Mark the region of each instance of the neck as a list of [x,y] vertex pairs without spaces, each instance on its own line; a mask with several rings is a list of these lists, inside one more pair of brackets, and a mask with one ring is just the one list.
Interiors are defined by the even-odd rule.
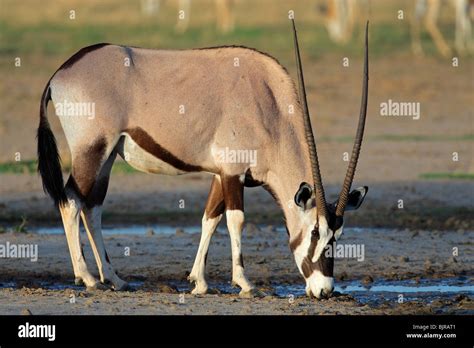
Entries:
[[302,129],[298,134],[292,126],[289,130],[293,136],[287,137],[283,137],[280,139],[278,155],[276,159],[272,162],[267,174],[266,182],[273,192],[280,203],[285,217],[289,235],[291,241],[296,238],[301,231],[301,226],[302,210],[294,203],[294,197],[302,182],[312,183],[311,169],[308,148],[304,139]]

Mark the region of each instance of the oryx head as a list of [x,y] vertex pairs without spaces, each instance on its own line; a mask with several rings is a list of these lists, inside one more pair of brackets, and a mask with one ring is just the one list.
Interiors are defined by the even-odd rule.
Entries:
[[333,253],[325,253],[327,247],[332,247],[342,234],[345,211],[357,209],[361,205],[368,190],[367,186],[350,191],[357,164],[363,137],[367,107],[368,79],[368,21],[366,27],[365,42],[364,74],[361,107],[358,126],[352,153],[343,185],[338,200],[330,204],[326,202],[314,137],[312,130],[307,103],[301,62],[295,25],[293,20],[293,28],[298,75],[300,100],[303,111],[305,128],[305,136],[309,148],[313,185],[303,182],[297,190],[294,199],[301,216],[299,230],[299,236],[295,247],[292,247],[298,266],[306,281],[306,291],[308,295],[318,298],[329,296],[333,290],[333,268],[334,262]]

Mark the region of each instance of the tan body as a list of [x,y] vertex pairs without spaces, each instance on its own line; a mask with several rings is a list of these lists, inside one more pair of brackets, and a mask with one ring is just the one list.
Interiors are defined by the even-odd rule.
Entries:
[[[108,178],[110,169],[103,167],[108,158],[110,166],[117,152],[131,165],[141,171],[162,174],[181,174],[191,171],[204,171],[215,175],[224,192],[237,185],[266,185],[282,203],[291,231],[300,233],[299,213],[288,207],[301,182],[312,180],[304,135],[304,129],[300,107],[293,82],[284,69],[271,57],[247,48],[229,47],[181,51],[159,51],[108,45],[90,51],[69,67],[58,71],[50,81],[51,95],[54,104],[70,101],[95,103],[95,117],[59,116],[72,154],[72,177],[81,196],[87,197],[102,178]],[[245,163],[228,163],[219,158],[219,150],[224,149],[257,151],[256,166]],[[144,136],[185,164],[183,169],[143,144]],[[237,224],[236,239],[238,246],[236,267],[240,261],[240,237],[243,215],[228,221],[230,230]],[[233,192],[228,192],[227,210],[243,210],[238,198],[232,198]],[[223,210],[203,218],[203,230],[216,230],[213,222],[210,229],[208,219],[220,219]],[[211,194],[206,210],[211,211],[213,202]],[[244,280],[242,286],[247,291],[252,287]],[[77,273],[78,278],[91,278]],[[201,290],[208,286],[200,285]]]
[[[108,45],[89,53],[70,68],[58,71],[50,83],[52,100],[55,104],[64,100],[82,102],[94,102],[96,115],[94,119],[64,116],[60,119],[73,154],[76,149],[89,146],[95,138],[105,138],[108,153],[115,147],[121,135],[131,129],[141,128],[160,145],[187,164],[197,165],[214,174],[241,175],[248,168],[248,164],[234,164],[220,163],[212,151],[223,148],[258,150],[260,157],[256,171],[264,175],[268,161],[275,162],[277,154],[268,144],[281,144],[279,138],[288,126],[302,126],[301,115],[288,113],[289,105],[298,110],[298,103],[292,82],[282,67],[271,58],[253,50],[242,48],[223,48],[182,51],[165,51],[138,49],[127,50],[120,46]],[[130,66],[123,65],[126,58],[130,59]]]

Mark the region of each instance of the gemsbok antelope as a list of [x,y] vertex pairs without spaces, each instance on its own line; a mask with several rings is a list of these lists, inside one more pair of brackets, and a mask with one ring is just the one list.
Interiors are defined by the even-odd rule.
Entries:
[[346,44],[351,39],[354,26],[357,18],[360,14],[362,7],[367,7],[367,4],[361,2],[361,0],[327,0],[319,6],[319,10],[324,18],[324,23],[328,32],[330,39],[335,42],[341,44]]
[[[319,298],[329,296],[333,289],[333,259],[324,253],[325,247],[335,242],[342,234],[345,211],[359,208],[369,188],[363,187],[350,191],[361,147],[366,117],[368,85],[368,22],[366,28],[363,88],[359,121],[350,162],[338,200],[330,205],[326,201],[308,109],[296,30],[292,22],[299,86],[299,99],[294,83],[286,70],[272,56],[244,47],[228,46],[177,51],[135,48],[106,44],[99,44],[81,49],[59,68],[46,85],[41,100],[38,134],[38,168],[45,190],[54,200],[60,211],[71,256],[76,282],[95,288],[109,282],[114,290],[124,290],[128,285],[117,276],[106,253],[101,232],[101,209],[107,190],[112,164],[118,154],[133,167],[143,172],[175,175],[193,172],[207,172],[214,175],[202,222],[202,234],[194,265],[189,277],[195,283],[194,294],[205,294],[208,288],[204,277],[206,258],[211,237],[225,212],[231,242],[233,283],[240,286],[242,296],[253,292],[254,287],[245,277],[241,251],[241,237],[244,220],[243,187],[263,186],[280,202],[285,216],[290,246],[299,269],[306,281],[306,294]],[[47,118],[48,100],[53,102],[72,154],[72,172],[64,186],[57,146]],[[100,282],[89,273],[81,248],[79,233],[79,216],[83,220],[100,273]],[[222,160],[219,155],[223,148],[258,151],[258,161],[253,165]],[[71,103],[95,103],[95,117],[72,116],[64,112],[62,104]]]
[[470,53],[474,52],[474,44],[472,34],[472,23],[474,19],[474,0],[451,0],[447,1],[435,0],[416,0],[414,15],[411,26],[412,46],[412,50],[415,55],[421,56],[424,54],[421,43],[420,32],[420,26],[423,25],[430,35],[438,51],[442,56],[447,57],[452,53],[452,48],[448,45],[441,32],[438,25],[440,10],[443,4],[449,3],[454,10],[455,14],[455,48],[458,54]]
[[[233,12],[234,4],[234,0],[214,0],[217,29],[222,33],[228,33],[233,31],[234,27],[234,17]],[[179,0],[177,4],[178,12],[177,21],[175,26],[175,30],[180,33],[184,33],[189,27],[192,6],[191,5],[191,0]],[[142,0],[141,3],[142,13],[149,16],[159,12],[162,0]]]

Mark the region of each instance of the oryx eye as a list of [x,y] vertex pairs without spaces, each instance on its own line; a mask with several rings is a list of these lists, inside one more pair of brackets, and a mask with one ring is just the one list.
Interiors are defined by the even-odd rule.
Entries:
[[320,239],[319,238],[319,231],[317,229],[313,229],[311,233],[312,235],[312,237]]

